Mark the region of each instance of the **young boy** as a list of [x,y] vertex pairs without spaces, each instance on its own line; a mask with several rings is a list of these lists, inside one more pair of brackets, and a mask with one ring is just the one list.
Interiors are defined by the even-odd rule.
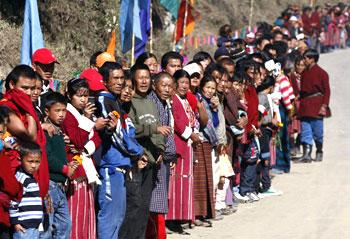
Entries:
[[46,123],[51,124],[55,129],[55,133],[51,136],[45,131],[46,141],[46,148],[49,167],[50,180],[49,185],[49,194],[52,200],[53,208],[53,212],[49,214],[50,222],[50,229],[45,234],[44,238],[64,238],[68,239],[70,235],[71,223],[66,195],[66,191],[67,181],[70,176],[72,176],[77,166],[75,163],[68,164],[65,148],[65,141],[69,140],[61,131],[60,126],[65,119],[67,102],[65,97],[61,94],[57,92],[50,92],[46,98],[45,107]]
[[14,226],[14,230],[13,239],[39,239],[39,226],[43,220],[43,202],[40,196],[39,185],[34,176],[38,171],[41,162],[42,152],[40,147],[38,144],[31,142],[26,142],[21,144],[19,152],[20,156],[21,164],[15,175],[18,182],[22,184],[23,188],[23,194],[22,198],[19,202],[11,201],[11,205],[9,211],[11,224]]
[[275,83],[274,77],[268,76],[264,81],[257,89],[258,93],[259,101],[259,110],[261,118],[260,121],[260,128],[263,135],[259,138],[260,150],[260,155],[257,167],[257,171],[256,190],[260,198],[263,198],[267,196],[275,196],[282,195],[282,192],[276,190],[271,187],[271,181],[269,172],[270,168],[270,161],[271,157],[270,150],[270,143],[273,131],[277,128],[278,122],[273,116],[273,109],[271,97],[269,95],[273,90]]

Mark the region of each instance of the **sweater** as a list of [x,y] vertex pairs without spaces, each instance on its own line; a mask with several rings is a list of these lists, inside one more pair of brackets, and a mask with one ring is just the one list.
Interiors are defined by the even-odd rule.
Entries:
[[66,174],[68,169],[67,166],[67,159],[66,155],[64,138],[62,134],[56,134],[51,137],[49,136],[47,132],[45,132],[46,140],[46,148],[49,167],[50,180],[54,181],[55,182],[63,183],[67,180]]
[[131,110],[130,108],[129,116],[134,124],[136,129],[136,138],[138,142],[142,145],[149,159],[149,163],[155,163],[157,158],[161,152],[165,150],[165,137],[162,135],[157,133],[157,127],[160,126],[160,123],[157,110],[155,104],[151,100],[146,97],[143,97],[137,94],[135,94],[132,100]]
[[19,203],[15,201],[11,201],[11,205],[9,213],[10,213],[10,220],[12,225],[20,224],[23,227],[27,229],[30,228],[38,228],[42,221],[43,215],[43,208],[42,201],[40,195],[39,187],[38,183],[34,177],[30,174],[26,173],[21,167],[15,175],[18,182],[20,182],[23,186],[23,197]]

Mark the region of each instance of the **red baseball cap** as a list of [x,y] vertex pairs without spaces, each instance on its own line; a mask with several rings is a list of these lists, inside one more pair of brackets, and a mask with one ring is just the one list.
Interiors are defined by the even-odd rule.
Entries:
[[33,53],[32,58],[32,63],[38,62],[39,63],[44,64],[59,63],[57,60],[57,59],[49,49],[45,48],[40,48]]
[[80,78],[84,79],[88,82],[89,88],[91,91],[95,91],[106,90],[106,89],[103,83],[103,78],[101,74],[95,70],[91,68],[87,69],[86,69],[81,73]]

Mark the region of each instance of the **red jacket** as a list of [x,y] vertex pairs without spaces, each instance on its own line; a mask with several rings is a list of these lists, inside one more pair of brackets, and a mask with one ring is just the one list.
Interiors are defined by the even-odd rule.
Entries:
[[[83,122],[79,122],[73,114],[69,111],[69,107],[67,106],[68,111],[67,112],[66,117],[62,125],[62,130],[69,138],[71,142],[79,152],[86,150],[90,153],[92,153],[101,145],[101,140],[97,132],[92,128]],[[85,177],[86,175],[83,166],[79,165],[72,178],[75,179],[79,177]],[[67,149],[67,158],[69,162],[73,161],[74,154]],[[87,127],[83,129],[84,125]],[[89,138],[90,133],[92,137]],[[84,119],[88,119],[85,116]]]
[[[327,72],[320,67],[316,64],[310,69],[304,71],[301,78],[300,97],[301,97],[299,113],[300,118],[304,117],[319,118],[318,114],[321,107],[324,104],[328,106],[330,99],[330,91],[329,78]],[[318,93],[320,95],[314,95]]]
[[254,86],[250,85],[250,87],[249,85],[244,93],[247,104],[248,124],[246,125],[245,132],[249,134],[252,131],[253,125],[257,128],[259,127],[258,123],[259,119],[258,107],[259,103],[258,94],[257,96],[256,90]]

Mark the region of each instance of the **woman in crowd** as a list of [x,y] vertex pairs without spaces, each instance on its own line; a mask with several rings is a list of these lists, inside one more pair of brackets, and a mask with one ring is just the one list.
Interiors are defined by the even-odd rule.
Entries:
[[101,141],[95,129],[95,122],[92,121],[92,114],[95,109],[94,104],[88,103],[89,89],[88,83],[82,79],[71,79],[67,85],[67,97],[69,101],[67,108],[67,114],[62,126],[63,131],[69,138],[72,144],[68,146],[67,157],[69,162],[77,160],[79,165],[71,179],[67,195],[72,222],[71,239],[92,239],[96,238],[95,200],[94,199],[94,184],[89,184],[86,173],[81,161],[82,154],[89,158],[100,145]]
[[140,55],[137,59],[135,64],[142,64],[140,63],[147,65],[150,71],[151,75],[152,76],[158,73],[159,71],[159,65],[157,59],[157,58],[153,53],[145,52],[144,53]]
[[187,99],[187,95],[190,87],[190,81],[188,73],[183,70],[179,70],[174,73],[175,87],[175,94],[172,99],[173,102],[172,111],[174,119],[174,137],[176,149],[177,160],[176,165],[171,172],[169,190],[169,211],[166,217],[170,222],[175,220],[179,223],[172,222],[172,226],[177,226],[178,231],[183,234],[187,234],[182,229],[180,225],[181,221],[191,222],[195,220],[193,187],[193,145],[194,145],[200,142],[198,131],[199,124],[193,111]]
[[200,84],[199,91],[196,95],[199,102],[203,105],[207,115],[208,115],[208,120],[206,126],[200,128],[200,135],[201,143],[195,146],[194,154],[195,158],[194,167],[194,184],[195,206],[196,222],[197,225],[202,225],[205,223],[211,226],[211,222],[206,219],[215,218],[215,209],[213,180],[212,155],[213,148],[217,146],[218,142],[215,129],[218,125],[219,121],[217,109],[219,105],[219,98],[215,95],[217,82],[209,75],[205,75]]

